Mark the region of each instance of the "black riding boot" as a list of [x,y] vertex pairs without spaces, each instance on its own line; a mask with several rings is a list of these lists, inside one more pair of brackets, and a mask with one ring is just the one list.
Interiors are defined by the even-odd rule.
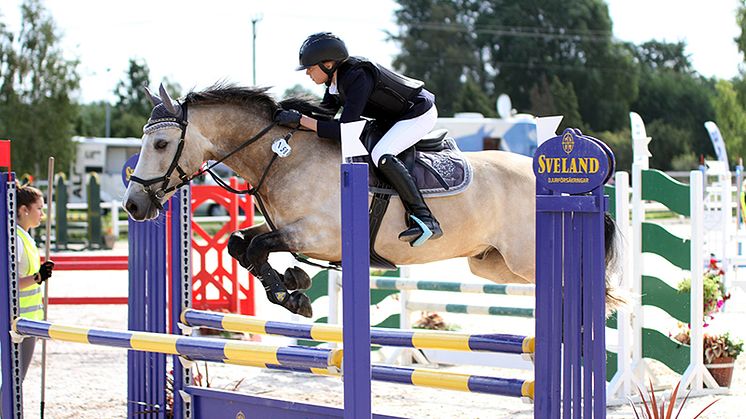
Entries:
[[[436,239],[441,237],[443,233],[439,224],[427,206],[411,175],[405,165],[394,155],[387,154],[381,157],[378,167],[388,181],[398,193],[413,222],[411,227],[399,234],[399,240],[410,242],[411,246],[420,246],[426,239]],[[432,236],[426,237],[431,232]]]

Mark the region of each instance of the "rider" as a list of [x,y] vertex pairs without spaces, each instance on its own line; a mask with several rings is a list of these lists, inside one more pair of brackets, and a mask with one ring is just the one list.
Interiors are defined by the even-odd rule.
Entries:
[[300,125],[317,132],[320,137],[340,140],[340,124],[362,120],[361,116],[387,122],[392,125],[371,151],[371,159],[392,186],[396,189],[412,221],[411,226],[399,234],[399,239],[408,242],[413,246],[422,244],[431,232],[430,239],[437,239],[443,234],[439,224],[428,207],[407,168],[397,156],[417,142],[434,127],[437,117],[434,94],[423,88],[423,83],[399,74],[361,57],[350,57],[345,44],[341,39],[329,32],[311,34],[300,47],[298,71],[303,70],[317,84],[323,84],[327,86],[321,105],[335,112],[344,107],[339,120],[318,120],[293,110],[279,111],[275,119],[281,124],[292,126]]

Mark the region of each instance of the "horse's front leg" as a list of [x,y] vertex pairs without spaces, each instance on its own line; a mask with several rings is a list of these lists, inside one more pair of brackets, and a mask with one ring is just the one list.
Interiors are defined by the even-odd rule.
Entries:
[[[290,293],[281,276],[268,262],[269,253],[281,251],[291,251],[282,229],[261,234],[256,234],[250,238],[248,246],[243,254],[237,253],[234,257],[255,276],[262,282],[269,301],[282,306],[294,313],[307,317],[312,317],[312,309],[310,299],[301,291],[297,290]],[[234,253],[239,248],[234,241]],[[301,270],[305,276],[308,276]]]
[[[230,237],[227,245],[229,254],[241,264],[244,268],[248,269],[250,267],[244,263],[245,259],[244,255],[247,251],[252,240],[259,235],[270,233],[270,227],[265,223],[254,226],[233,232]],[[289,290],[304,290],[310,288],[312,284],[311,279],[306,272],[297,266],[293,266],[286,269],[283,275],[277,274],[285,286]]]

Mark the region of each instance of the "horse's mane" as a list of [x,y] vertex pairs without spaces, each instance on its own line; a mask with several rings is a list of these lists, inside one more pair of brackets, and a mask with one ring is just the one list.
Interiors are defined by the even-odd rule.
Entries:
[[187,94],[183,101],[188,104],[231,104],[243,107],[250,107],[257,108],[270,120],[278,109],[294,109],[304,114],[322,118],[333,118],[333,111],[321,106],[318,99],[308,96],[301,96],[291,97],[278,102],[268,93],[269,87],[243,87],[228,83],[218,83],[200,92],[191,92]]

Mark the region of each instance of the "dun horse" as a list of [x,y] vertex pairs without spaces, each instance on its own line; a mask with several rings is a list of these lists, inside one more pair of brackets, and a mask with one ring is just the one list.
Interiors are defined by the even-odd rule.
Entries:
[[[225,158],[224,163],[257,188],[256,194],[263,205],[262,210],[273,225],[265,223],[234,232],[229,242],[229,253],[263,282],[270,300],[304,316],[311,316],[310,302],[302,291],[310,286],[310,278],[300,268],[294,267],[281,274],[268,265],[268,255],[273,252],[295,252],[317,260],[335,262],[341,260],[341,229],[339,164],[341,160],[340,144],[320,138],[314,132],[292,130],[272,123],[273,114],[280,108],[294,108],[303,112],[324,111],[308,101],[292,99],[278,103],[262,89],[225,85],[190,93],[180,102],[173,101],[161,86],[160,98],[149,94],[154,108],[144,132],[139,160],[124,197],[124,207],[132,219],[139,221],[153,219],[177,186],[188,182],[205,161]],[[393,199],[382,221],[375,245],[378,254],[397,265],[418,264],[466,256],[473,274],[500,283],[535,283],[535,240],[535,209],[535,183],[531,158],[507,152],[483,151],[464,154],[474,170],[471,185],[459,194],[426,199],[428,205],[440,221],[445,236],[415,248],[396,238],[405,227],[405,214],[398,198]],[[290,137],[291,154],[273,161],[273,140]],[[606,221],[607,266],[613,258],[616,231],[613,222]],[[607,281],[607,303],[615,301]]]

